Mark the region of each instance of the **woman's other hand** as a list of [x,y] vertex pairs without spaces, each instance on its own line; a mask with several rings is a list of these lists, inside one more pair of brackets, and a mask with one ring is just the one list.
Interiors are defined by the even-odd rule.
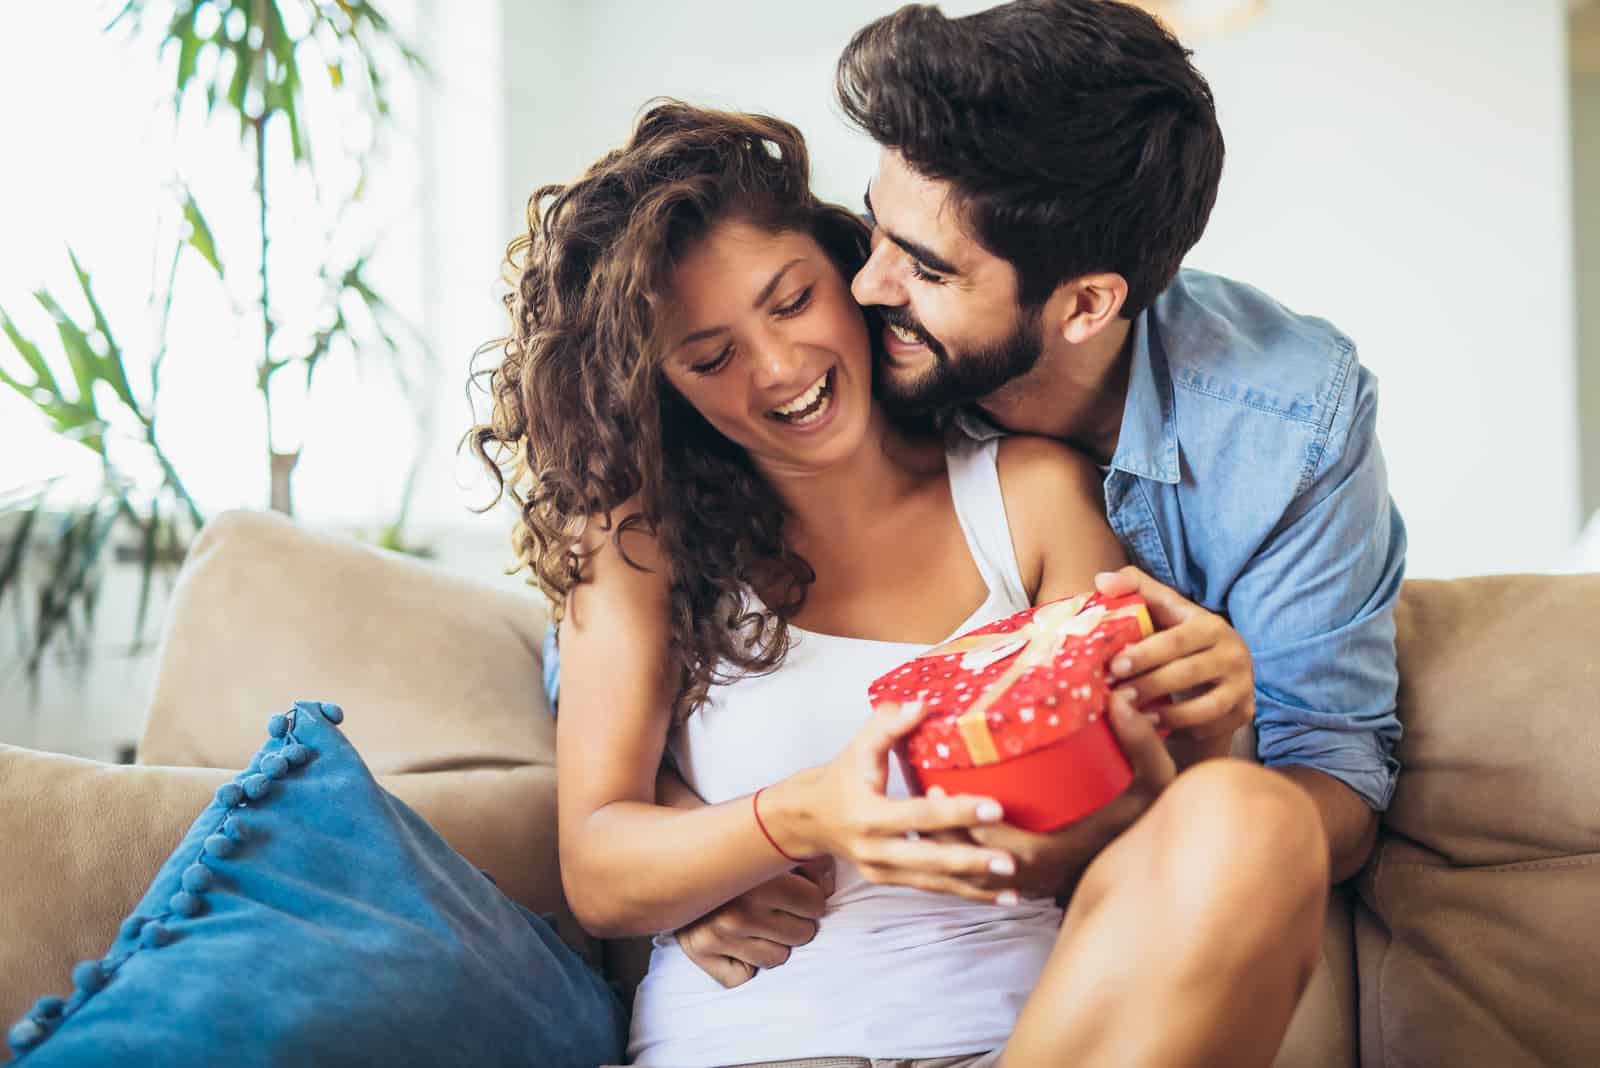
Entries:
[[989,880],[990,889],[1013,888],[1026,897],[1070,897],[1088,864],[1144,814],[1176,776],[1177,768],[1171,753],[1149,720],[1124,699],[1113,694],[1110,704],[1110,721],[1133,769],[1134,780],[1123,794],[1099,810],[1060,829],[1049,832],[1032,832],[1006,825],[983,827],[969,833],[978,844],[1008,850],[1019,862],[1015,878]]
[[906,886],[991,902],[1014,902],[1016,894],[984,887],[994,876],[1015,874],[1016,859],[1002,850],[931,837],[940,832],[966,830],[997,824],[1005,818],[1001,805],[992,799],[971,796],[887,798],[887,761],[892,748],[923,718],[920,705],[883,703],[840,755],[823,766],[804,771],[760,793],[756,811],[775,844],[786,854],[800,859],[827,854],[855,865],[868,882]]

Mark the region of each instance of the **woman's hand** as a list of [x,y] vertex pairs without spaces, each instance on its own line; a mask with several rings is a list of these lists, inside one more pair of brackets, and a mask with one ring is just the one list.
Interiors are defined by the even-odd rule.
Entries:
[[1013,902],[1015,892],[985,888],[984,883],[1016,872],[1016,861],[1009,853],[964,842],[932,840],[921,836],[993,825],[1003,820],[1005,812],[994,799],[966,796],[890,799],[885,795],[888,757],[896,742],[923,718],[920,705],[886,703],[875,709],[871,718],[841,754],[827,764],[802,772],[760,793],[757,811],[768,833],[787,855],[805,858],[828,854],[855,865],[869,882],[901,885],[991,902]]
[[1135,775],[1127,791],[1101,809],[1056,831],[1035,833],[1006,825],[983,827],[970,833],[977,843],[1008,850],[1019,860],[1016,878],[990,880],[990,888],[1013,887],[1026,897],[1069,898],[1086,868],[1108,845],[1135,823],[1173,781],[1178,771],[1169,747],[1157,734],[1153,724],[1123,698],[1112,695],[1108,717]]

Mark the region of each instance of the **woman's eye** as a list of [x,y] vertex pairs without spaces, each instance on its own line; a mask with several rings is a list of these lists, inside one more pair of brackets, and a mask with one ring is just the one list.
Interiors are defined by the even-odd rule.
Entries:
[[719,371],[731,359],[732,351],[732,345],[726,347],[710,360],[697,364],[691,365],[689,369],[692,373],[699,375],[708,375]]
[[910,261],[913,275],[920,280],[936,285],[945,283],[944,276],[931,272],[918,261],[914,259]]
[[790,302],[775,309],[776,313],[783,317],[789,317],[797,314],[805,309],[811,301],[813,293],[813,287],[808,287],[803,290]]

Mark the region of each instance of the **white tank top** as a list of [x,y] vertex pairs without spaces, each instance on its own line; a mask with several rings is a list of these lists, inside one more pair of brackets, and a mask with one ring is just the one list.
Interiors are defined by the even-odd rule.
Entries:
[[[869,884],[853,866],[841,862],[814,941],[794,950],[786,963],[727,990],[689,960],[670,933],[656,937],[649,970],[636,995],[629,1048],[632,1063],[683,1068],[814,1057],[935,1058],[987,1051],[1005,1044],[1053,946],[1063,914],[1051,900],[1028,900],[1009,908],[908,888]],[[834,758],[870,715],[865,694],[870,681],[929,646],[833,636],[792,628],[793,646],[777,672],[718,685],[667,741],[685,780],[709,803],[729,801]],[[996,466],[997,442],[955,442],[947,453],[950,484],[962,531],[988,590],[988,597],[954,635],[1029,607],[1002,502]],[[897,761],[891,758],[888,794],[903,797],[909,793]]]

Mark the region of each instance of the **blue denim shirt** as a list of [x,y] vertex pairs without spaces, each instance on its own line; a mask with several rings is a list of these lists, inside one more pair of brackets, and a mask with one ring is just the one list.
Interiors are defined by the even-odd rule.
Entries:
[[[1135,565],[1192,600],[1228,618],[1252,651],[1255,663],[1257,754],[1266,766],[1305,764],[1343,781],[1377,811],[1389,806],[1399,767],[1392,754],[1402,732],[1395,711],[1398,685],[1393,612],[1404,570],[1406,530],[1388,492],[1386,470],[1375,432],[1377,380],[1357,359],[1353,342],[1324,320],[1294,314],[1251,286],[1187,269],[1133,324],[1130,378],[1119,441],[1103,484],[1108,521]],[[974,411],[957,419],[967,433],[986,438],[1002,432]]]
[[[1103,484],[1108,521],[1135,565],[1194,601],[1228,618],[1252,651],[1255,663],[1257,752],[1265,765],[1307,764],[1346,783],[1377,811],[1389,806],[1399,767],[1392,754],[1402,732],[1395,713],[1397,680],[1393,611],[1404,570],[1406,530],[1388,492],[1385,467],[1375,434],[1377,379],[1358,363],[1353,343],[1324,320],[1294,314],[1250,286],[1187,269],[1133,324],[1130,378],[1119,442]],[[554,709],[560,666],[552,633],[546,641],[545,686]],[[973,411],[957,420],[970,435],[986,438],[1003,432]]]

